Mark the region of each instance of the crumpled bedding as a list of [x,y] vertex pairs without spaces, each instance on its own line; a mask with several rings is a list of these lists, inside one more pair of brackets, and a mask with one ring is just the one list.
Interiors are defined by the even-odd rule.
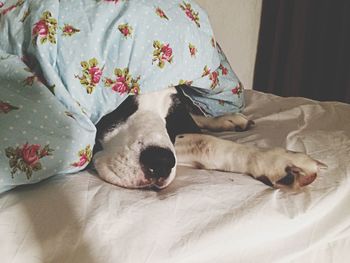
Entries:
[[284,98],[255,91],[245,91],[247,107],[244,113],[256,121],[256,127],[246,132],[226,132],[215,134],[220,137],[242,143],[264,147],[282,146],[295,151],[302,151],[327,164],[329,168],[319,174],[315,182],[300,192],[295,193],[272,189],[246,175],[178,167],[176,180],[166,189],[159,192],[127,190],[103,182],[94,173],[87,171],[69,175],[56,176],[35,185],[19,187],[0,196],[0,254],[3,262],[25,262],[29,263],[44,262],[157,262],[162,263],[201,262],[267,262],[346,263],[350,257],[350,105],[336,102],[319,102],[301,98]]
[[215,40],[207,15],[194,1],[166,0],[60,0],[9,0],[0,2],[0,174],[0,193],[17,185],[34,183],[56,174],[62,174],[80,171],[91,161],[96,131],[95,125],[101,117],[117,108],[127,96],[150,92],[182,84],[191,85],[196,88],[186,88],[184,91],[205,114],[215,116],[225,113],[241,111],[244,107],[243,88]]

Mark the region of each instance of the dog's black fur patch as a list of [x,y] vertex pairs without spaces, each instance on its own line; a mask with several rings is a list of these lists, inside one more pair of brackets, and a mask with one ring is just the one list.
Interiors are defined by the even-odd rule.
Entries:
[[187,105],[193,102],[188,102],[189,99],[183,94],[180,87],[177,87],[177,94],[172,95],[173,103],[172,107],[169,109],[168,114],[166,118],[166,126],[168,134],[173,144],[177,135],[187,133],[201,133],[201,131],[190,115]]
[[93,152],[95,153],[102,150],[103,149],[101,144],[100,141],[106,133],[110,130],[114,128],[118,125],[126,121],[130,116],[136,112],[138,108],[138,104],[137,99],[135,96],[128,96],[122,103],[118,108],[106,115],[102,118],[100,120],[96,125],[97,131],[95,142],[95,144]]
[[[177,135],[185,133],[201,133],[201,131],[192,118],[189,113],[192,109],[190,108],[192,103],[183,93],[181,90],[182,86],[176,87],[177,93],[171,96],[173,101],[172,105],[168,111],[166,119],[166,126],[168,134],[173,144]],[[94,149],[93,152],[95,153],[103,149],[100,141],[106,133],[110,130],[114,128],[118,125],[124,122],[133,114],[138,110],[138,105],[137,96],[128,96],[120,106],[116,109],[110,113],[104,116],[96,125],[97,131]]]

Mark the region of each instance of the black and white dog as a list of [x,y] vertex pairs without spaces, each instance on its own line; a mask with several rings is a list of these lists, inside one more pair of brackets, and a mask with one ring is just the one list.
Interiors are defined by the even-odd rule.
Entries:
[[180,86],[159,91],[155,94],[147,94],[128,97],[118,109],[107,115],[97,124],[97,135],[94,159],[94,165],[99,175],[107,182],[123,187],[135,189],[145,188],[152,189],[162,189],[168,186],[175,178],[177,164],[204,169],[243,173],[251,176],[272,187],[297,189],[311,183],[315,180],[318,171],[327,166],[304,154],[292,152],[279,148],[266,150],[221,139],[201,133],[201,129],[216,131],[245,131],[255,123],[241,114],[230,114],[214,118],[210,118],[194,114],[194,109],[182,92]]

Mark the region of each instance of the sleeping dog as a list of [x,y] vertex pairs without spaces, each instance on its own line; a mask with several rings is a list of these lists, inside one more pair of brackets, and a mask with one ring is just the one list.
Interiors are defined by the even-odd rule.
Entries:
[[95,148],[94,165],[99,175],[107,182],[123,187],[137,189],[141,188],[162,189],[168,186],[175,178],[177,164],[203,169],[242,173],[246,174],[272,187],[298,189],[312,183],[316,178],[318,171],[326,166],[304,154],[288,151],[281,148],[267,149],[262,149],[221,139],[201,133],[201,129],[213,131],[244,131],[250,128],[254,123],[242,114],[229,114],[214,118],[198,115],[196,109],[182,92],[180,87],[174,87],[159,91],[155,94],[147,94],[129,97],[119,108],[102,118],[97,125],[97,139]]
[[[232,130],[245,131],[254,123],[240,114],[226,114],[232,112],[240,112],[244,106],[241,85],[215,40],[208,16],[193,0],[142,0],[115,1],[103,0],[65,1],[47,0],[36,1],[8,0],[0,10],[0,32],[0,90],[3,113],[0,125],[1,136],[0,147],[6,154],[0,154],[0,166],[2,174],[0,192],[22,184],[37,182],[50,176],[81,171],[91,160],[91,147],[94,143],[97,126],[97,139],[93,163],[100,176],[109,183],[129,188],[146,188],[163,189],[174,180],[177,164],[206,169],[245,173],[271,186],[297,188],[305,186],[315,180],[317,172],[323,165],[303,154],[289,152],[282,149],[264,150],[223,140],[200,133],[202,129],[217,131]],[[198,116],[199,111],[194,104],[211,117]]]

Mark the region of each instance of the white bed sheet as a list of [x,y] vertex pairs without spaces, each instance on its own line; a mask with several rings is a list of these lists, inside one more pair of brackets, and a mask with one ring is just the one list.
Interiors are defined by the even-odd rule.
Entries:
[[92,262],[170,262],[260,262],[350,262],[350,105],[334,102],[321,103],[301,98],[283,98],[254,91],[246,91],[247,105],[246,114],[256,121],[256,128],[243,133],[219,133],[220,137],[262,147],[283,146],[291,150],[308,152],[311,156],[328,164],[329,169],[321,173],[314,183],[300,193],[290,193],[272,189],[245,175],[191,169],[179,166],[177,177],[170,187],[160,192],[126,190],[104,183],[92,173],[84,172],[75,175],[57,176],[36,185],[21,187],[0,196],[0,248],[1,262]]

